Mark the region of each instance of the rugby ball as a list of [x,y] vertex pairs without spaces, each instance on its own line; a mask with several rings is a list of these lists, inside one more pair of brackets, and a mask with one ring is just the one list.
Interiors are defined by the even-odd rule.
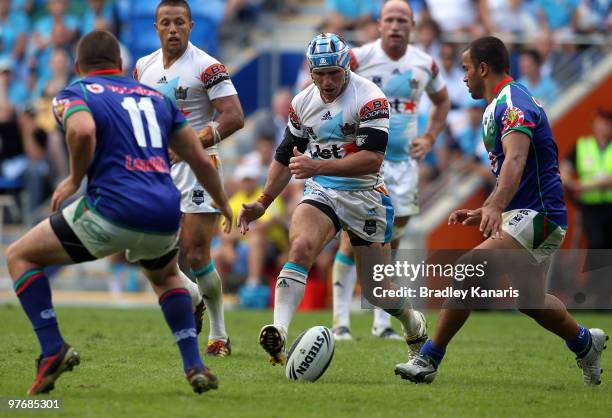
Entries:
[[290,380],[308,381],[313,382],[321,377],[328,367],[333,357],[335,345],[333,336],[329,329],[323,326],[316,326],[306,330],[300,334],[291,347],[288,354],[286,364],[286,377]]

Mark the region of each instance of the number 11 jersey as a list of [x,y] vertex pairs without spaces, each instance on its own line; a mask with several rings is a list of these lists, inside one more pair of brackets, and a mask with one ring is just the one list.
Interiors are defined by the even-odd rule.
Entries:
[[186,126],[187,122],[176,105],[157,91],[129,78],[118,76],[116,70],[93,72],[62,90],[53,101],[53,111],[58,122],[62,127],[75,112],[84,111],[90,112],[96,124],[96,144],[93,159],[88,168],[86,198],[90,208],[109,220],[123,226],[145,232],[173,233],[178,229],[180,221],[180,195],[171,178],[168,151],[169,142],[173,133]]

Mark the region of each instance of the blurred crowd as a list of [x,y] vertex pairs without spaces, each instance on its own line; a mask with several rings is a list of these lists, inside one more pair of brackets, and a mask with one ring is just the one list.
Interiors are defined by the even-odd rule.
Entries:
[[[546,108],[553,104],[569,79],[585,71],[578,56],[589,47],[605,54],[610,50],[604,38],[612,26],[612,2],[607,0],[410,0],[416,21],[410,41],[435,58],[446,82],[452,106],[446,130],[437,138],[435,149],[421,165],[420,188],[424,188],[450,167],[480,172],[491,183],[488,157],[481,140],[481,121],[485,103],[470,98],[463,82],[460,58],[464,46],[474,37],[492,33],[502,37],[511,47],[512,75],[531,90]],[[32,213],[44,203],[57,183],[67,174],[67,159],[63,136],[51,113],[51,99],[75,77],[72,67],[74,46],[80,35],[94,29],[107,29],[116,33],[124,46],[124,65],[128,70],[136,59],[160,47],[152,24],[158,0],[96,0],[80,1],[58,0],[0,0],[0,193],[25,191],[24,210]],[[267,282],[282,264],[288,247],[287,229],[291,214],[302,193],[302,183],[297,181],[289,187],[245,238],[236,233],[216,239],[214,256],[220,275],[229,278],[229,290],[247,281],[241,299],[245,306],[259,306],[268,301]],[[259,116],[250,126],[251,151],[240,160],[236,170],[224,176],[235,213],[244,204],[259,197],[275,149],[282,139],[293,95],[302,88],[309,75],[304,69],[293,87],[276,92],[268,111]],[[297,13],[303,2],[296,0],[190,0],[195,26],[191,41],[213,55],[219,55],[219,35],[227,25],[256,25],[263,11],[285,16]],[[319,29],[341,34],[354,46],[375,40],[378,36],[376,21],[384,0],[324,0],[326,14]],[[335,250],[332,245],[319,260],[311,275],[327,278]],[[419,126],[424,130],[430,104],[425,96],[419,105]]]

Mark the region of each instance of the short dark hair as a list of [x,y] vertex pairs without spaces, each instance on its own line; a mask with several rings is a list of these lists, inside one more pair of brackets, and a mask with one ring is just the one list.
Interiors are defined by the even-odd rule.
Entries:
[[187,1],[185,0],[161,0],[159,4],[157,6],[155,10],[155,19],[157,22],[158,13],[160,8],[165,6],[176,7],[182,7],[186,9],[188,14],[188,17],[190,21],[192,20],[192,16],[191,9]]
[[81,72],[88,72],[93,70],[106,69],[112,69],[117,67],[121,58],[119,42],[115,36],[110,31],[94,30],[81,38],[78,43],[76,51],[77,59]]
[[538,67],[541,65],[542,61],[541,55],[534,49],[526,49],[521,52],[521,55],[526,55],[530,57],[531,57]]
[[504,43],[498,38],[491,36],[477,38],[470,44],[469,49],[471,58],[474,65],[477,66],[481,63],[485,63],[497,74],[508,74],[510,69],[508,51]]

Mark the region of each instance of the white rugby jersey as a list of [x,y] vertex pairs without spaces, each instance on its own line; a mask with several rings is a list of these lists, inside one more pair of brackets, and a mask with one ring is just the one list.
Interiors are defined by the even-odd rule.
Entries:
[[[212,57],[189,42],[188,47],[184,54],[168,68],[164,68],[161,48],[150,55],[141,58],[137,61],[133,78],[156,89],[176,102],[179,108],[195,131],[199,133],[214,117],[214,108],[211,102],[215,99],[237,94],[225,66]],[[217,154],[217,146],[206,148],[209,154]]]
[[389,141],[384,159],[392,161],[404,161],[409,159],[409,147],[413,139],[417,137],[418,131],[417,124],[418,116],[417,111],[418,103],[424,91],[430,94],[437,93],[445,87],[445,83],[438,70],[435,60],[430,56],[412,45],[408,45],[405,55],[397,61],[392,60],[383,50],[380,39],[351,50],[352,57],[351,66],[354,71],[376,84],[385,94],[389,102],[390,113]]
[[[313,159],[340,159],[359,151],[356,133],[359,128],[373,128],[388,132],[389,114],[387,99],[381,90],[370,81],[351,72],[346,88],[338,98],[331,103],[323,102],[318,88],[313,84],[298,94],[292,101],[288,125],[293,136],[310,139],[308,145],[310,154]],[[323,187],[341,190],[368,190],[384,185],[380,168],[378,172],[355,177],[316,176],[312,179]]]

